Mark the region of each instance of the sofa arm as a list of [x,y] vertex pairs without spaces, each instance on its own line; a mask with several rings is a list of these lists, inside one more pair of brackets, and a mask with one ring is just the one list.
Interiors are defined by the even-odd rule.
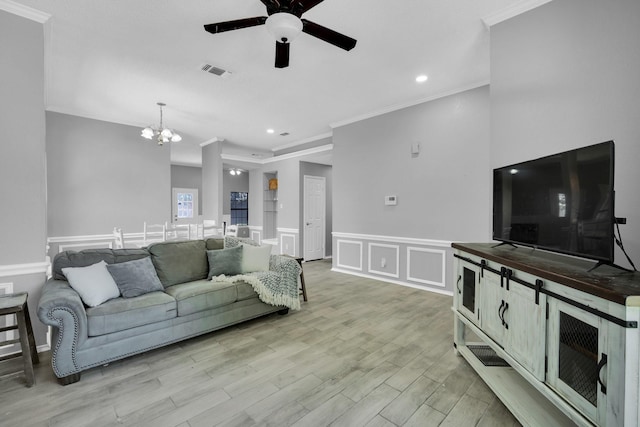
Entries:
[[45,324],[53,327],[51,344],[52,348],[52,365],[54,372],[59,379],[80,371],[75,360],[75,355],[78,348],[88,337],[87,326],[87,317],[84,305],[78,293],[69,286],[68,282],[60,280],[49,279],[44,285],[38,305],[37,314],[39,319]]

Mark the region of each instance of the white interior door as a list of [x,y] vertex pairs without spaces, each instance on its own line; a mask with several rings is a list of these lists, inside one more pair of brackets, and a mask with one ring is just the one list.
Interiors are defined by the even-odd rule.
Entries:
[[198,195],[198,189],[178,188],[172,188],[172,222],[175,224],[193,224],[197,222],[199,206]]
[[325,210],[326,196],[326,181],[324,177],[310,176],[304,175],[304,252],[303,256],[306,261],[321,259],[324,258],[325,224],[326,220]]

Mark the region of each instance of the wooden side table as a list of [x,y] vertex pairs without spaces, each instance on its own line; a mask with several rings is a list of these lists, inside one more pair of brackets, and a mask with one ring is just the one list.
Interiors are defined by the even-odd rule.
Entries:
[[12,326],[0,327],[0,332],[4,332],[12,330],[18,330],[19,334],[19,339],[14,339],[0,342],[0,346],[18,343],[18,341],[21,345],[21,352],[16,355],[11,355],[0,359],[4,360],[22,355],[24,363],[24,368],[27,386],[31,387],[35,381],[33,365],[39,363],[27,302],[28,293],[19,293],[15,294],[0,295],[0,316],[7,316],[15,313],[17,324]]
[[300,279],[301,283],[300,294],[303,295],[303,299],[306,303],[308,301],[307,297],[306,288],[304,277],[304,272],[302,267],[302,263],[305,259],[301,257],[290,256],[292,255],[284,254],[286,255],[283,255],[288,257],[293,258],[297,261],[301,268]]
[[300,278],[301,282],[301,287],[300,292],[303,296],[303,300],[306,302],[308,301],[307,297],[306,288],[304,277],[304,272],[302,268],[302,263],[304,259],[301,257],[295,257],[296,260],[299,264],[301,268]]

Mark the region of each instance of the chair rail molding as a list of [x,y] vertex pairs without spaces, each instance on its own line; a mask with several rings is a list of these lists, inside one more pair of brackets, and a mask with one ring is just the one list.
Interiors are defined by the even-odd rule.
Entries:
[[366,240],[381,242],[403,243],[403,244],[450,248],[453,241],[437,240],[430,239],[412,238],[393,236],[363,234],[339,232],[332,232],[332,236],[335,238],[342,238]]
[[0,277],[22,276],[23,275],[46,273],[49,267],[49,261],[42,261],[44,262],[28,263],[8,265],[0,265]]

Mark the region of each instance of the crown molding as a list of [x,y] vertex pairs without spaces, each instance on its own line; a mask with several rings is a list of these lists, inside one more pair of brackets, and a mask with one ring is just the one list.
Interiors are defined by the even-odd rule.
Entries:
[[533,9],[550,2],[551,0],[522,0],[522,1],[496,12],[486,16],[482,20],[488,29],[492,26],[504,21]]
[[308,143],[323,139],[332,137],[332,132],[326,133],[310,137],[305,139],[290,143],[275,147],[270,150],[274,152],[294,147]]
[[43,24],[49,20],[53,16],[47,13],[21,4],[10,0],[0,0],[0,9],[18,16]]
[[449,91],[407,102],[393,105],[376,110],[357,116],[337,122],[331,123],[330,126],[333,129],[379,116],[406,108],[432,101],[469,90],[475,89],[489,84],[489,80],[483,80],[478,82]]
[[222,160],[245,162],[263,165],[283,160],[311,155],[333,150],[333,143],[324,145],[277,156],[270,157],[265,159],[258,159],[236,155],[225,154],[221,154]]

